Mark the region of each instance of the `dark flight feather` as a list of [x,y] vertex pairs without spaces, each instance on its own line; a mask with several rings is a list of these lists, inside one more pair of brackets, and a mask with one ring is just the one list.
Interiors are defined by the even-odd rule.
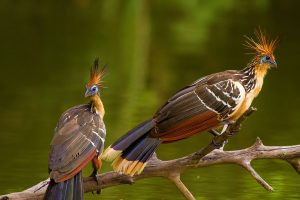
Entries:
[[45,193],[45,195],[44,200],[65,200],[69,199],[76,200],[82,200],[84,191],[83,192],[82,176],[82,172],[80,172],[73,177],[63,182],[59,183],[55,183],[53,179],[50,180],[49,185]]

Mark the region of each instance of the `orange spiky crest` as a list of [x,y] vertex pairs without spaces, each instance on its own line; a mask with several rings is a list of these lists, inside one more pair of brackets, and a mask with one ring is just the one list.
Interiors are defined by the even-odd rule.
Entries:
[[90,87],[94,85],[97,85],[99,87],[103,87],[101,78],[102,79],[105,73],[106,68],[104,66],[103,69],[99,70],[99,60],[97,57],[94,62],[94,64],[91,69],[90,72],[90,79],[87,85],[89,86],[87,87]]
[[256,38],[257,36],[257,40],[256,42],[253,38],[246,36],[245,35],[246,40],[244,45],[247,48],[255,51],[254,53],[258,55],[269,55],[273,57],[273,53],[276,47],[278,40],[276,39],[271,41],[261,29],[259,29],[254,31]]

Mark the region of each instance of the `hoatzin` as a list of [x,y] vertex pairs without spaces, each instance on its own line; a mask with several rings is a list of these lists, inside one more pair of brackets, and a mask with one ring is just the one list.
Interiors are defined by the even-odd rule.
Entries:
[[147,162],[161,143],[169,143],[184,139],[201,132],[208,131],[216,133],[215,129],[221,126],[226,127],[231,123],[235,122],[250,106],[253,100],[259,93],[262,87],[264,77],[269,69],[277,66],[273,52],[276,45],[276,40],[270,41],[261,30],[256,32],[257,42],[251,38],[246,37],[246,46],[254,51],[254,57],[243,70],[230,70],[209,75],[199,79],[192,84],[180,90],[163,105],[156,113],[153,118],[142,123],[122,137],[105,150],[102,156],[103,160],[113,161],[112,165],[115,170],[129,175],[140,174],[143,170]]
[[50,182],[45,195],[44,199],[61,200],[74,199],[78,200],[83,198],[82,170],[91,160],[94,168],[92,175],[96,178],[97,171],[101,166],[101,162],[98,158],[103,151],[106,132],[105,125],[103,121],[104,113],[105,115],[104,107],[99,95],[99,90],[101,86],[101,79],[104,73],[104,70],[98,70],[98,59],[96,59],[90,73],[90,79],[86,87],[85,97],[90,98],[90,103],[73,107],[64,112],[58,122],[54,136],[51,142],[49,157],[49,164]]

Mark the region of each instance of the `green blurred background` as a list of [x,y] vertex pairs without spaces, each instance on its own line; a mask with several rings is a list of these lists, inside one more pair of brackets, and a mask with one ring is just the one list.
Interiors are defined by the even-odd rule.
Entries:
[[[300,39],[299,13],[300,1],[261,0],[251,1],[227,0],[219,1],[171,0],[167,1],[153,0],[100,0],[76,0],[70,1],[48,0],[1,0],[0,5],[1,46],[0,73],[0,153],[1,157],[0,172],[0,194],[22,190],[47,178],[47,160],[50,140],[61,113],[70,107],[87,102],[84,98],[85,87],[94,58],[99,56],[103,64],[107,64],[109,68],[105,81],[107,88],[100,92],[106,108],[107,146],[138,123],[150,117],[174,92],[204,75],[223,70],[244,68],[250,58],[243,46],[244,35],[253,36],[253,30],[259,26],[267,31],[273,37],[279,36],[280,42],[275,53],[277,60],[278,68],[269,72],[261,93],[254,104],[259,110],[244,123],[242,131],[230,141],[226,148],[231,149],[245,148],[252,144],[258,135],[266,145],[291,145],[300,143],[299,124],[300,117],[299,72],[298,60]],[[253,166],[275,189],[274,193],[267,192],[243,169],[237,166],[225,165],[187,171],[182,174],[183,180],[198,199],[300,199],[300,177],[287,163],[275,160],[255,161]],[[134,186],[124,185],[103,190],[101,197],[86,194],[86,199],[184,199],[171,183],[158,177],[137,182]],[[161,159],[171,159],[191,153],[206,145],[211,140],[211,135],[203,134],[174,144],[164,145],[159,148],[158,155]],[[103,171],[111,170],[109,164],[104,164]],[[86,176],[91,170],[90,165],[85,172]]]

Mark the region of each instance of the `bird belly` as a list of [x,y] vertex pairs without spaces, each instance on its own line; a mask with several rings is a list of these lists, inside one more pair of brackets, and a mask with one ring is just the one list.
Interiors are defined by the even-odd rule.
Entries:
[[246,94],[245,98],[242,103],[240,107],[231,115],[230,119],[234,121],[241,117],[249,108],[251,106],[252,102],[257,95],[258,95],[262,88],[263,82],[263,76],[261,76],[256,79],[256,84],[253,90]]
[[239,118],[248,110],[251,105],[254,98],[254,91],[253,91],[249,93],[248,93],[245,98],[241,105],[233,114],[230,119],[234,121],[235,121]]

